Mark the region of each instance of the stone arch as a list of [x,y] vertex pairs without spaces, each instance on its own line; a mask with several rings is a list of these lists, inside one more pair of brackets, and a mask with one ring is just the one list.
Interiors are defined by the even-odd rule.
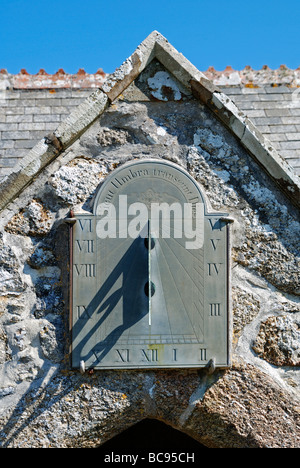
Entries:
[[163,422],[156,419],[146,418],[103,444],[98,449],[103,456],[112,451],[119,453],[139,453],[143,451],[155,451],[159,450],[170,453],[179,453],[188,450],[195,453],[203,449],[207,448],[193,438],[178,430],[171,427]]
[[[1,447],[60,448],[96,448],[132,426],[147,418],[156,419],[190,436],[208,448],[233,448],[296,447],[299,443],[297,425],[297,421],[293,414],[294,401],[282,393],[279,386],[269,377],[251,365],[235,363],[232,368],[226,371],[217,371],[212,375],[208,375],[205,370],[157,371],[103,371],[82,375],[78,372],[63,371],[52,378],[48,385],[33,386],[7,418],[1,429]],[[264,398],[267,391],[268,399]]]

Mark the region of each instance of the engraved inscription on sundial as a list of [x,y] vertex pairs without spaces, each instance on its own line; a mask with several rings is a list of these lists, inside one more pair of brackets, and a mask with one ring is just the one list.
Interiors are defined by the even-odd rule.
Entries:
[[226,367],[230,364],[229,347],[229,295],[228,288],[229,266],[227,214],[209,211],[205,195],[196,182],[186,171],[174,164],[161,160],[147,160],[131,162],[115,170],[100,187],[95,198],[92,213],[75,213],[76,222],[73,226],[72,305],[72,366],[77,369],[83,361],[86,368],[106,369],[206,367],[212,361],[216,367]]

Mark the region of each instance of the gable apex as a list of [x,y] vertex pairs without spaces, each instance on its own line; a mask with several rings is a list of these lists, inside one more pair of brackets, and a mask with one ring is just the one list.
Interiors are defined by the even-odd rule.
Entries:
[[83,134],[143,71],[155,58],[185,87],[199,100],[209,108],[214,114],[230,131],[253,158],[260,165],[267,175],[273,179],[295,206],[300,207],[300,184],[299,179],[289,165],[279,154],[273,146],[234,103],[203,74],[169,43],[167,39],[157,31],[153,31],[137,48],[134,52],[113,74],[109,75],[103,85],[94,92],[67,117],[52,134],[45,137],[26,155],[3,182],[0,188],[0,210],[2,210],[20,194],[48,164],[54,160]]
[[198,99],[210,108],[217,117],[233,133],[243,146],[247,150],[266,172],[280,187],[296,206],[300,207],[300,186],[299,179],[287,162],[281,157],[270,141],[266,139],[241,110],[234,104],[232,100],[170,44],[167,39],[157,31],[153,31],[141,44],[131,56],[107,79],[102,88],[111,101],[115,100],[144,69],[155,58],[183,85]]
[[111,75],[108,78],[103,85],[102,89],[111,101],[115,100],[127,87],[147,66],[155,58],[161,62],[170,73],[174,75],[177,80],[188,89],[192,91],[191,80],[199,81],[201,79],[206,79],[205,75],[202,73],[171,45],[166,38],[156,31],[153,31],[138,47],[132,55]]

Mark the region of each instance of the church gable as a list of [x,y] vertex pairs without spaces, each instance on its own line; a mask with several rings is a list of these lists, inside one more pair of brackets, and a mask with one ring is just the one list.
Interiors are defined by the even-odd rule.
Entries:
[[[188,434],[208,447],[299,447],[297,399],[299,395],[299,258],[299,217],[295,177],[235,106],[161,36],[155,32],[141,44],[137,50],[106,83],[77,108],[56,130],[34,148],[1,187],[1,197],[0,340],[0,433],[2,446],[67,447],[95,447],[144,418],[158,419]],[[124,323],[118,322],[117,329],[123,333],[123,345],[110,359],[118,359],[117,370],[101,369],[77,359],[72,367],[72,310],[81,322],[80,331],[86,326],[90,311],[84,302],[90,290],[79,278],[96,278],[95,245],[90,223],[102,194],[106,194],[104,201],[111,201],[110,188],[127,188],[143,163],[175,167],[172,177],[162,168],[159,173],[159,188],[142,183],[144,172],[139,173],[139,187],[124,195],[136,194],[139,202],[147,203],[165,201],[167,185],[175,182],[186,194],[186,179],[180,182],[175,173],[184,173],[204,197],[208,237],[205,251],[206,276],[218,275],[228,255],[228,342],[231,359],[217,369],[203,347],[198,348],[203,365],[195,369],[158,369],[154,365],[145,370],[145,366],[157,358],[155,343],[149,352],[138,349],[144,364],[136,371],[119,369],[130,359],[127,343],[138,338],[125,336]],[[101,296],[97,318],[84,337],[89,352],[94,349],[90,344],[100,321],[111,331],[106,321],[115,305],[119,308],[124,276],[120,275],[112,296]],[[201,303],[203,296],[192,297],[189,293],[179,294],[185,286],[182,280],[168,299],[180,316],[180,301]],[[223,294],[219,300],[210,299],[206,326],[224,317],[220,304],[225,302]],[[193,277],[200,286],[202,272],[197,263],[189,263],[187,251],[181,254],[185,271],[196,267]],[[143,239],[139,246],[148,274],[152,243]],[[178,278],[178,262],[172,257],[172,265],[161,280]],[[113,255],[117,267],[125,255],[117,256],[118,248],[107,248],[106,256]],[[80,303],[75,303],[76,295],[72,296],[72,273],[78,283]],[[139,279],[132,274],[126,289],[129,298]],[[148,287],[142,299],[146,303],[154,292],[148,275]],[[231,232],[227,251],[222,240],[225,229]],[[169,356],[175,363],[179,356],[175,346]],[[188,333],[178,336],[178,340],[186,340],[194,323],[190,322]],[[204,341],[202,328],[195,338]],[[209,294],[220,286],[215,282]],[[207,255],[212,253],[218,257],[209,260]],[[77,249],[74,263],[72,246]],[[132,262],[127,260],[127,274]],[[141,259],[135,252],[135,261]]]
[[[269,176],[278,184],[283,192],[292,200],[295,205],[299,207],[299,180],[290,167],[281,157],[269,141],[259,132],[248,118],[236,106],[233,102],[214,85],[181,54],[176,51],[163,36],[154,30],[141,44],[132,55],[113,74],[108,77],[101,87],[89,96],[53,133],[41,140],[15,168],[12,173],[4,180],[0,192],[0,207],[4,208],[25,187],[31,183],[32,178],[72,144],[111,104],[117,98],[127,89],[154,59],[162,64],[169,72],[169,78],[162,73],[152,77],[152,83],[148,83],[152,98],[167,100],[178,99],[181,91],[174,91],[172,87],[176,90],[183,86],[187,95],[193,95],[211,109],[216,116],[224,123]],[[171,80],[172,75],[174,79],[171,87],[166,85],[165,80]],[[153,86],[158,86],[156,93]],[[162,91],[170,94],[164,96]]]

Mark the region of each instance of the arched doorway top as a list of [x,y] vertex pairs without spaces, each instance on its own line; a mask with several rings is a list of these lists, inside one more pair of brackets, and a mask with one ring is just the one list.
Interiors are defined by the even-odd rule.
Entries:
[[181,460],[189,454],[190,460],[195,462],[200,450],[207,448],[196,440],[184,433],[158,420],[152,419],[144,419],[111,439],[99,447],[100,452],[104,456],[110,455],[113,451],[114,454],[135,454],[143,457],[152,452],[156,454],[161,453],[166,457],[173,453],[175,457],[182,453]]

